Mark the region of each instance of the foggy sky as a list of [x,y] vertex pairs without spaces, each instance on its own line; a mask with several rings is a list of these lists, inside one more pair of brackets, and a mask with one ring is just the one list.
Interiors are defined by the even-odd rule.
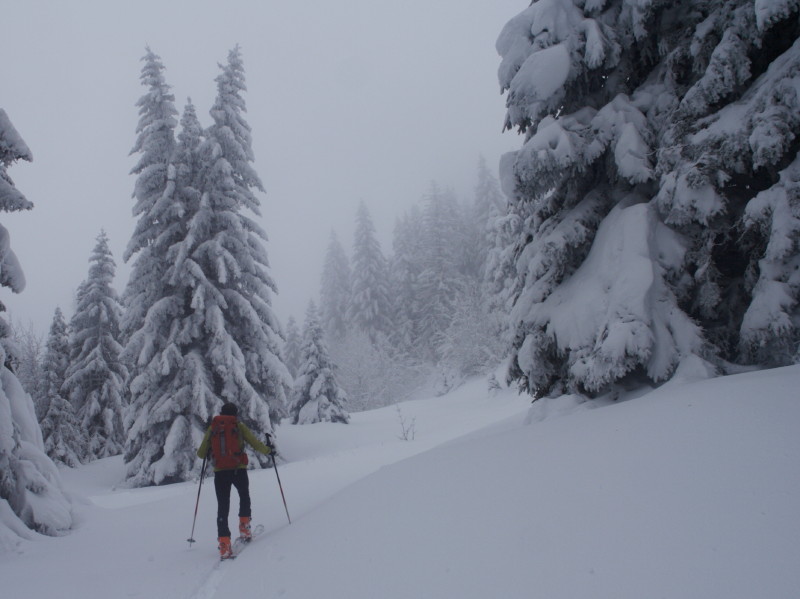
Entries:
[[136,220],[131,216],[134,156],[129,156],[139,116],[134,102],[145,92],[139,77],[146,44],[161,57],[180,112],[190,96],[204,127],[212,123],[208,112],[216,94],[215,78],[231,47],[241,45],[247,78],[247,120],[252,129],[256,168],[265,186],[260,221],[269,236],[267,250],[279,292],[272,303],[283,322],[292,314],[302,323],[306,305],[318,292],[320,272],[331,229],[336,230],[347,252],[351,251],[356,206],[363,199],[372,213],[385,254],[391,253],[391,233],[396,218],[421,198],[433,180],[471,199],[478,156],[483,155],[494,172],[501,154],[521,146],[522,140],[513,132],[501,133],[505,108],[495,73],[500,62],[493,45],[503,25],[529,4],[528,0],[408,0],[200,1],[63,1],[6,0],[0,10],[3,22],[0,46],[3,58],[0,103],[33,152],[34,162],[18,162],[8,170],[17,187],[35,204],[34,211],[0,215],[25,272],[28,287],[18,296],[3,287],[0,297],[15,322],[46,332],[57,304],[70,318],[75,290],[88,273],[88,259],[101,228],[107,231],[117,266],[116,288],[122,292],[131,266],[121,261]]

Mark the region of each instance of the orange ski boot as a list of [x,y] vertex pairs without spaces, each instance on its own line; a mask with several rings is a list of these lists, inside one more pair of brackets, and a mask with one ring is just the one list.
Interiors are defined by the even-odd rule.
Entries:
[[251,524],[250,526],[251,517],[239,517],[239,533],[240,537],[243,541],[248,542],[252,539]]
[[221,560],[229,559],[233,557],[231,542],[230,537],[219,537],[218,539],[219,543],[218,548],[219,546],[220,558]]

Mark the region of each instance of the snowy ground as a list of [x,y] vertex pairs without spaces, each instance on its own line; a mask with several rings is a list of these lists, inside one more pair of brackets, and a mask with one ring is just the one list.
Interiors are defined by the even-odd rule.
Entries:
[[[0,554],[0,578],[4,596],[37,598],[188,598],[245,597],[302,599],[521,598],[787,598],[800,596],[800,432],[800,366],[693,383],[672,383],[638,399],[613,403],[579,403],[568,397],[534,403],[507,391],[489,398],[484,381],[477,381],[448,396],[355,415],[351,425],[283,426],[278,439],[287,461],[279,469],[294,523],[288,525],[273,471],[250,472],[255,519],[268,529],[236,561],[219,564],[216,557],[213,484],[203,484],[194,548],[187,547],[197,488],[196,483],[135,490],[113,489],[123,471],[118,457],[64,473],[65,483],[80,498],[81,526],[69,536],[22,543],[15,552]],[[413,439],[403,440],[401,420],[414,428]]]

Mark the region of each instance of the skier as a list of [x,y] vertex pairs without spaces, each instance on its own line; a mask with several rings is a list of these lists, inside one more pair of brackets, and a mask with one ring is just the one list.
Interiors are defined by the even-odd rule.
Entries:
[[217,522],[219,549],[221,559],[232,558],[231,533],[228,525],[231,485],[236,488],[240,498],[239,517],[239,535],[245,542],[251,539],[251,506],[247,468],[248,459],[244,449],[244,441],[265,456],[275,451],[271,445],[260,442],[245,424],[237,420],[238,409],[233,403],[225,403],[222,407],[219,415],[213,418],[197,452],[198,457],[204,458],[210,455],[214,468],[214,478],[215,490],[218,503]]

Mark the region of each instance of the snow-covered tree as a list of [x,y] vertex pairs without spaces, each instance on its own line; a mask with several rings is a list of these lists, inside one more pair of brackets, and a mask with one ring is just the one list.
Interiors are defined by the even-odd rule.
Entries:
[[432,182],[430,190],[423,200],[423,239],[422,268],[418,278],[419,303],[422,307],[419,326],[421,349],[432,362],[437,362],[441,358],[440,345],[444,331],[448,327],[454,310],[456,298],[464,288],[466,282],[462,270],[462,250],[466,242],[462,235],[462,224],[458,203],[453,192],[449,190],[442,190],[436,182]]
[[512,313],[514,356],[509,375],[535,396],[568,391],[598,394],[625,380],[660,382],[670,377],[684,360],[695,356],[723,369],[728,361],[766,365],[789,363],[797,350],[799,220],[796,135],[800,118],[797,87],[800,50],[797,1],[728,1],[538,0],[507,24],[498,39],[500,86],[507,91],[507,126],[525,134],[524,146],[501,160],[501,184],[521,225],[515,249],[517,278],[515,303]]
[[[164,351],[170,347],[175,321],[186,314],[186,290],[171,283],[169,270],[175,259],[176,246],[186,237],[188,219],[197,211],[199,202],[199,146],[204,136],[193,105],[188,101],[181,119],[181,129],[176,143],[174,98],[164,80],[160,59],[147,49],[141,80],[149,91],[139,100],[140,116],[137,141],[132,151],[140,153],[139,164],[146,167],[133,170],[137,177],[134,194],[139,205],[148,208],[135,210],[140,219],[129,243],[126,259],[136,254],[136,258],[124,297],[126,306],[124,359],[130,366],[130,405],[125,424],[128,435],[125,442],[125,456],[129,479],[136,478],[140,466],[157,461],[163,454],[163,436],[155,434],[147,450],[143,449],[150,440],[135,423],[147,420],[150,410],[173,399],[160,374]],[[163,476],[168,476],[173,466],[170,458],[164,461]],[[154,480],[152,472],[141,473],[144,485]],[[194,462],[187,456],[182,467],[189,470]],[[179,430],[184,421],[177,418],[175,430]],[[169,420],[173,413],[162,414],[162,420]]]
[[480,157],[477,169],[477,181],[474,192],[473,209],[474,218],[479,228],[478,240],[475,246],[479,248],[479,252],[482,257],[481,271],[481,277],[486,288],[485,292],[491,296],[496,295],[497,288],[503,288],[502,279],[506,274],[503,269],[503,253],[512,243],[512,235],[505,223],[508,211],[508,203],[501,191],[499,183],[496,177],[489,168],[484,158]]
[[[62,487],[57,467],[45,453],[41,430],[36,418],[32,399],[22,388],[10,365],[13,361],[13,344],[9,343],[10,331],[5,320],[0,317],[0,549],[11,549],[23,538],[33,538],[33,530],[47,534],[57,534],[70,528],[73,524],[72,504]],[[32,153],[12,124],[5,111],[0,108],[0,211],[7,212],[32,209],[33,205],[15,186],[6,169],[18,159],[32,161]],[[10,236],[6,228],[0,225],[0,285],[18,293],[24,289],[25,278],[18,260],[10,245]],[[0,302],[0,312],[5,312],[5,306]]]
[[[484,291],[489,311],[494,314],[502,314],[506,316],[510,313],[514,301],[520,289],[520,282],[517,275],[516,264],[516,245],[521,235],[522,221],[518,213],[506,206],[487,222],[487,235],[490,239],[489,249],[484,264],[483,280],[484,284]],[[508,318],[504,318],[498,323],[500,335],[505,338],[509,327]]]
[[199,203],[200,195],[199,191],[201,168],[200,146],[204,138],[204,132],[191,99],[189,99],[181,116],[180,125],[180,131],[177,136],[177,147],[172,159],[172,164],[175,169],[175,193],[180,201],[176,204],[181,207],[172,209],[178,221],[188,212],[193,214]]
[[301,361],[302,339],[301,334],[296,321],[293,316],[289,316],[285,331],[286,338],[283,349],[283,353],[284,361],[292,376],[296,378],[302,365]]
[[424,267],[423,248],[424,229],[422,214],[418,206],[413,206],[410,210],[396,221],[393,237],[393,252],[390,263],[391,287],[394,300],[394,324],[390,336],[395,347],[411,355],[419,354],[419,342],[421,335],[421,316],[423,312],[423,305],[420,295],[420,275]]
[[122,419],[125,408],[124,385],[128,372],[121,360],[120,327],[121,305],[113,285],[115,265],[105,232],[101,232],[91,256],[88,276],[78,290],[76,310],[70,322],[70,358],[62,391],[72,404],[88,440],[87,459],[92,460],[117,455],[122,452],[125,437]]
[[[482,284],[481,293],[481,308],[488,316],[488,323],[491,327],[486,345],[491,348],[488,353],[495,354],[499,351],[498,358],[504,357],[506,352],[502,347],[508,346],[508,315],[513,294],[515,276],[514,261],[514,246],[519,233],[518,227],[519,219],[515,214],[509,214],[508,203],[501,191],[498,181],[481,156],[478,164],[477,177],[473,206],[473,213],[478,229],[476,245],[482,257],[480,279]],[[471,297],[471,286],[468,285],[465,298],[463,293],[459,300],[462,304],[461,314],[464,306],[476,306]]]
[[56,308],[47,339],[45,352],[42,365],[42,377],[45,390],[43,405],[44,414],[40,420],[46,453],[53,461],[72,467],[78,466],[85,459],[87,448],[87,440],[84,430],[78,421],[72,404],[62,394],[61,390],[64,384],[69,365],[70,353],[68,327],[60,308]]
[[366,204],[362,200],[357,211],[352,264],[352,294],[348,312],[348,319],[373,339],[379,334],[387,334],[391,328],[392,303],[390,297],[388,264],[376,236],[374,225]]
[[501,328],[498,321],[506,315],[490,311],[482,287],[475,285],[466,288],[457,296],[449,324],[443,333],[439,349],[441,353],[440,375],[443,389],[449,389],[457,385],[468,377],[486,374],[494,369],[502,360],[505,346],[499,332]]
[[[123,296],[125,311],[121,325],[125,342],[144,327],[148,311],[164,294],[165,272],[168,266],[166,251],[175,238],[172,230],[183,215],[174,198],[177,170],[174,165],[176,117],[178,113],[174,105],[174,97],[163,75],[164,67],[159,57],[147,47],[140,79],[148,91],[137,102],[140,118],[136,130],[137,138],[130,154],[139,154],[139,158],[131,173],[137,175],[134,191],[135,204],[132,212],[138,219],[133,233],[122,258],[127,262],[135,257]],[[130,349],[126,354],[136,352]]]
[[339,384],[335,372],[335,368],[329,356],[316,306],[312,300],[307,310],[303,333],[303,343],[301,355],[301,368],[294,385],[290,413],[293,424],[308,424],[318,422],[333,422],[348,423],[349,416],[344,407],[346,396]]
[[[167,178],[162,181],[164,189],[152,212],[158,215],[152,240],[138,250],[133,270],[124,295],[126,310],[123,358],[130,366],[129,377],[133,380],[140,376],[154,358],[169,344],[168,335],[173,321],[181,312],[185,290],[178,288],[170,282],[169,266],[174,259],[177,245],[186,237],[188,218],[197,211],[199,203],[199,175],[200,169],[198,149],[204,135],[193,105],[189,100],[181,119],[181,129],[171,155],[164,154],[159,159],[168,161]],[[137,415],[138,399],[132,398],[133,409],[128,415],[127,430]],[[164,133],[157,128],[152,131],[155,136]],[[128,249],[135,246],[135,232]],[[153,389],[155,395],[159,394],[159,389]]]
[[32,322],[25,326],[11,319],[9,323],[13,341],[16,345],[15,357],[13,367],[15,373],[22,386],[32,397],[37,417],[41,421],[46,407],[44,398],[47,390],[42,371],[42,360],[44,348],[44,341]]
[[323,328],[330,339],[342,338],[347,333],[348,319],[348,312],[352,291],[352,275],[349,260],[335,232],[332,230],[326,255],[321,278],[320,303],[321,321]]
[[502,193],[497,178],[488,167],[485,157],[481,156],[478,161],[477,170],[477,181],[474,191],[473,207],[474,217],[481,229],[478,246],[481,254],[485,260],[487,255],[496,243],[493,232],[493,221],[499,216],[506,212],[507,202]]
[[237,404],[240,417],[261,433],[269,430],[285,412],[286,395],[291,386],[291,376],[281,357],[282,335],[271,305],[276,287],[268,271],[268,259],[263,245],[266,235],[256,222],[242,213],[245,208],[259,216],[259,201],[253,190],[264,190],[254,168],[250,128],[244,118],[245,104],[241,94],[245,89],[243,65],[238,47],[229,53],[228,61],[217,78],[217,97],[211,112],[213,123],[197,148],[199,164],[197,205],[184,203],[185,235],[169,247],[167,279],[170,292],[146,313],[151,334],[144,334],[135,356],[138,372],[132,383],[133,415],[125,452],[128,483],[139,486],[169,483],[190,478],[196,462],[194,453],[210,417],[227,401]]

